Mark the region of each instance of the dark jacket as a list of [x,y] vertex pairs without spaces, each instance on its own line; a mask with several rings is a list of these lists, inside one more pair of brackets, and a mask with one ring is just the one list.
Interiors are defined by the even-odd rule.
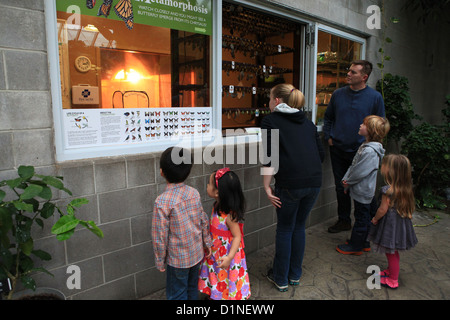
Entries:
[[335,91],[332,96],[324,117],[324,125],[323,130],[325,142],[331,137],[333,141],[334,146],[344,152],[356,152],[359,147],[366,139],[362,136],[358,135],[359,127],[366,116],[373,115],[377,115],[381,117],[385,117],[385,108],[382,96],[379,92],[369,87],[356,91],[352,90],[348,85]]
[[[303,111],[294,112],[292,108],[289,107],[285,104],[281,104],[285,106],[279,110],[279,106],[269,115],[264,117],[261,124],[261,129],[263,129],[263,146],[265,149],[265,154],[273,161],[271,144],[272,138],[276,136],[272,130],[279,129],[279,141],[278,145],[279,153],[279,159],[278,170],[275,174],[275,185],[284,188],[291,189],[295,189],[311,187],[321,187],[322,181],[322,163],[325,156],[323,148],[315,125],[308,119]],[[262,164],[268,167],[277,167],[272,162]],[[264,128],[266,130],[268,136],[265,136]]]

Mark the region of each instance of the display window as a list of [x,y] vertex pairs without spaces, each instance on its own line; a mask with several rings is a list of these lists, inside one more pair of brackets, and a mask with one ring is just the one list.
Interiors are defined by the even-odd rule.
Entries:
[[61,83],[61,102],[63,118],[64,144],[66,149],[77,149],[87,147],[116,146],[186,137],[203,137],[211,134],[212,113],[211,108],[211,54],[212,14],[211,1],[100,0],[57,0],[56,5],[56,18],[59,60],[59,72]]
[[301,60],[302,24],[289,19],[264,12],[235,3],[223,1],[222,14],[222,129],[237,128],[259,127],[262,118],[270,112],[268,106],[270,89],[278,83],[290,83],[299,88],[301,75],[303,71]]
[[[210,1],[209,6],[195,4],[184,8],[181,2],[158,2],[171,4],[160,4],[156,1],[106,0],[101,1],[89,0],[57,0],[58,43],[59,47],[62,94],[62,105],[64,109],[95,108],[140,108],[205,107],[210,106],[209,96],[210,80],[209,72],[210,56],[209,44],[211,31],[210,10]],[[198,22],[199,27],[191,28],[192,22]],[[186,21],[177,26],[174,21]]]
[[56,159],[60,161],[159,151],[177,144],[180,139],[201,140],[197,147],[213,142],[217,136],[223,137],[229,129],[250,134],[257,132],[263,117],[271,112],[268,107],[270,89],[280,83],[290,83],[304,92],[307,102],[305,109],[320,129],[327,103],[333,91],[344,84],[346,70],[351,60],[364,57],[364,44],[359,40],[325,27],[318,31],[317,24],[300,17],[290,10],[246,1],[178,0],[56,0],[44,2],[45,6],[55,131]]
[[321,129],[323,125],[324,117],[328,104],[334,91],[347,85],[346,78],[350,65],[353,60],[363,59],[364,40],[351,39],[341,35],[319,29],[317,33],[317,66],[316,89],[316,125]]

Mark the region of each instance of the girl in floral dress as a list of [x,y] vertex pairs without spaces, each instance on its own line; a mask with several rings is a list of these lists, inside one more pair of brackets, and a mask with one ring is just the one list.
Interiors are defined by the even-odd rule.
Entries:
[[245,254],[244,252],[243,231],[243,226],[242,222],[245,208],[245,201],[238,176],[228,168],[223,168],[211,174],[207,189],[208,195],[216,200],[213,207],[210,228],[213,240],[212,254],[205,259],[200,271],[198,284],[200,292],[207,294],[213,300],[245,300],[249,298],[251,294]]

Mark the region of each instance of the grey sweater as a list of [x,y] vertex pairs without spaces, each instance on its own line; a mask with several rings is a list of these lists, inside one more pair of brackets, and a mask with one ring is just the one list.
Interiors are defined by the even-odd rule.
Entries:
[[385,151],[381,143],[377,142],[364,142],[359,148],[353,159],[352,164],[347,171],[342,180],[346,181],[349,186],[350,196],[357,201],[364,204],[370,204],[375,194],[377,174],[381,161],[385,153]]

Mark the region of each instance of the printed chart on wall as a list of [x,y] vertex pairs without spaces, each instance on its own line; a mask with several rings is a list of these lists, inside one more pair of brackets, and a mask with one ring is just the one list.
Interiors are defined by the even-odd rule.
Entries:
[[91,16],[98,16],[115,20],[123,20],[126,28],[132,30],[135,23],[175,29],[208,35],[212,35],[212,13],[211,0],[180,0],[176,1],[168,0],[103,0],[103,2],[99,0],[58,0],[56,3],[57,7],[57,11],[68,12],[75,12]]
[[112,109],[90,109],[64,110],[65,142],[66,148],[70,149],[84,147],[107,146],[182,140],[195,138],[208,139],[212,138],[211,117],[211,108],[164,108]]

